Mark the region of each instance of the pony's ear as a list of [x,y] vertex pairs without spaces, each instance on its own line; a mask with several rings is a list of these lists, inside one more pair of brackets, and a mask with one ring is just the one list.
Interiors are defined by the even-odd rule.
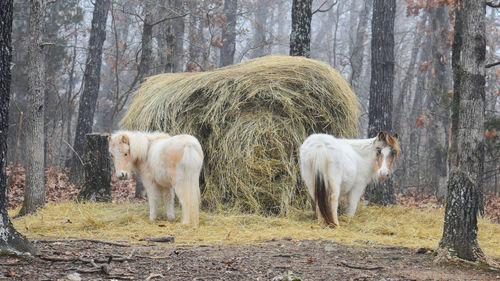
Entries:
[[122,135],[121,138],[121,142],[125,144],[129,144],[129,137],[126,135]]
[[112,142],[111,141],[111,135],[109,135],[108,138],[108,143]]
[[383,132],[379,132],[377,135],[377,140],[381,141],[385,141],[385,133]]

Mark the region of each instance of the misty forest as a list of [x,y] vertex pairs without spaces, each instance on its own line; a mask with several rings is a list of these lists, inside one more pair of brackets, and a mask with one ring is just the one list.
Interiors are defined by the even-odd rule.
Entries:
[[499,277],[500,264],[500,18],[499,0],[116,0],[0,0],[0,154],[0,280],[227,280],[491,280]]

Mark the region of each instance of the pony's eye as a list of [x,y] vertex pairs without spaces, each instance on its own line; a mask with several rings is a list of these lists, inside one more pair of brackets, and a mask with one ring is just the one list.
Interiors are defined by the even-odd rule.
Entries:
[[128,156],[128,153],[125,153],[124,156]]
[[393,156],[396,155],[396,150],[392,150],[391,152]]
[[380,155],[381,154],[381,150],[382,149],[378,148],[375,150],[377,151],[377,155]]

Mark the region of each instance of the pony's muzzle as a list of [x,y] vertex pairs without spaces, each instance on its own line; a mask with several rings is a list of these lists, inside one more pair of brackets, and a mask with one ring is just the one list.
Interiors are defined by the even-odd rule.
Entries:
[[129,178],[129,174],[125,171],[117,171],[116,173],[116,177],[120,180],[127,180]]
[[384,170],[380,170],[378,173],[378,176],[379,180],[383,180],[387,179],[387,178],[389,174],[389,170],[385,169]]

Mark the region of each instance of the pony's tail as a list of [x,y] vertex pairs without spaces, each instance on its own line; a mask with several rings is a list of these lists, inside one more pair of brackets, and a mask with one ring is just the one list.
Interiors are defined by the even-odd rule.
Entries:
[[329,198],[330,198],[329,193],[323,172],[317,171],[315,177],[315,185],[314,198],[320,212],[322,216],[328,225],[332,226],[336,226],[336,225],[332,216],[331,206]]
[[179,198],[182,205],[182,223],[194,225],[194,226],[198,225],[199,219],[200,197],[199,179],[203,161],[203,157],[199,153],[194,144],[188,144],[184,149],[183,156],[179,164],[182,171],[181,184],[178,186],[180,189],[177,194],[182,194],[183,198]]

